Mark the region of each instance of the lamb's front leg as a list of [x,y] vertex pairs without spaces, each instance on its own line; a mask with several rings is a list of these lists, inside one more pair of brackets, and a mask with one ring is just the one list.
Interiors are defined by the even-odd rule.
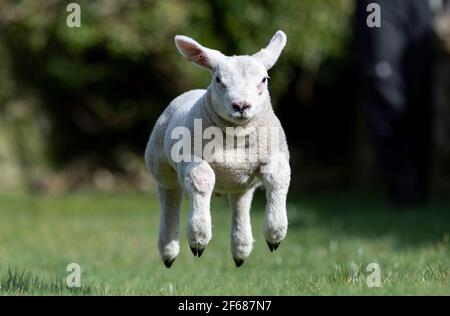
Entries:
[[270,158],[270,160],[265,165],[261,167],[262,176],[266,192],[267,204],[265,214],[265,219],[263,227],[263,233],[269,247],[270,251],[276,250],[281,242],[286,236],[288,226],[288,222],[286,208],[286,201],[290,180],[290,168],[288,160],[281,154],[276,154]]
[[209,164],[205,161],[197,162],[188,163],[182,166],[182,180],[189,197],[190,203],[190,211],[186,234],[189,244],[194,255],[201,256],[205,248],[209,242],[212,236],[210,206],[210,202],[215,182],[215,175]]
[[231,250],[233,258],[237,267],[241,266],[250,254],[252,250],[254,240],[253,239],[250,216],[250,211],[253,194],[256,189],[253,188],[243,193],[232,193],[228,194],[230,204],[232,211],[232,220],[231,243]]

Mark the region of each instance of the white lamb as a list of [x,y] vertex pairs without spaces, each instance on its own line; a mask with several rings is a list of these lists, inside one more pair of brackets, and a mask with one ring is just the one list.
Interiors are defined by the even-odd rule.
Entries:
[[[286,209],[286,200],[290,179],[289,153],[284,132],[278,119],[273,112],[268,89],[268,71],[277,61],[287,41],[285,33],[278,30],[266,48],[251,56],[226,56],[219,51],[207,48],[187,36],[175,36],[175,43],[179,51],[189,61],[212,72],[212,82],[206,90],[192,90],[181,95],[172,101],[157,121],[149,139],[145,154],[146,164],[157,182],[157,191],[161,208],[158,247],[164,263],[169,269],[179,253],[179,214],[183,193],[187,192],[191,204],[186,234],[193,254],[200,257],[212,236],[210,201],[212,193],[227,193],[232,212],[231,253],[237,267],[241,266],[252,250],[253,240],[250,217],[251,202],[255,189],[261,185],[265,187],[267,202],[263,233],[271,252],[276,250],[287,233],[288,223]],[[180,134],[175,132],[181,126],[193,132],[184,149],[182,161],[174,158],[174,147],[180,145],[179,138]],[[206,157],[203,151],[191,150],[190,144],[200,141],[194,130],[201,121],[201,145],[205,146],[214,135],[215,146],[210,156]],[[272,132],[261,136],[257,131],[269,127]],[[229,128],[238,128],[239,132],[230,135]],[[229,139],[236,141],[239,145],[228,146]],[[277,147],[268,140],[275,135]],[[226,137],[227,147],[219,140]],[[235,157],[232,159],[216,159],[219,157]],[[207,133],[208,129],[214,128],[214,133]]]

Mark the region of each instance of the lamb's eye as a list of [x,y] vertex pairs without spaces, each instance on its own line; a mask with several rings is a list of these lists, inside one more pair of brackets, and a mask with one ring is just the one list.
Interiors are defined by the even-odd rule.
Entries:
[[265,84],[266,83],[268,78],[266,77],[265,76],[262,80],[262,83]]
[[221,79],[218,77],[216,77],[216,81],[219,85],[221,83]]

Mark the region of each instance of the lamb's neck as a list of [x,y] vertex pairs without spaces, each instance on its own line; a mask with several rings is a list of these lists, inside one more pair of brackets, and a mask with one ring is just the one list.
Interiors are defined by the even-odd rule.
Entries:
[[211,97],[211,93],[209,89],[208,89],[204,96],[202,98],[201,106],[200,110],[202,115],[201,115],[204,121],[203,124],[204,127],[212,126],[216,126],[223,130],[228,126],[232,126],[232,123],[227,121],[218,115],[215,111],[213,107]]

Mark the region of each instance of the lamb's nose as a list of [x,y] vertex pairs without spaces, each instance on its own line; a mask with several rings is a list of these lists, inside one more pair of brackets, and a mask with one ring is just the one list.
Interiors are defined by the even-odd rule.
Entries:
[[233,110],[238,111],[241,113],[243,113],[243,111],[251,108],[251,104],[250,104],[247,102],[233,102],[232,105]]

